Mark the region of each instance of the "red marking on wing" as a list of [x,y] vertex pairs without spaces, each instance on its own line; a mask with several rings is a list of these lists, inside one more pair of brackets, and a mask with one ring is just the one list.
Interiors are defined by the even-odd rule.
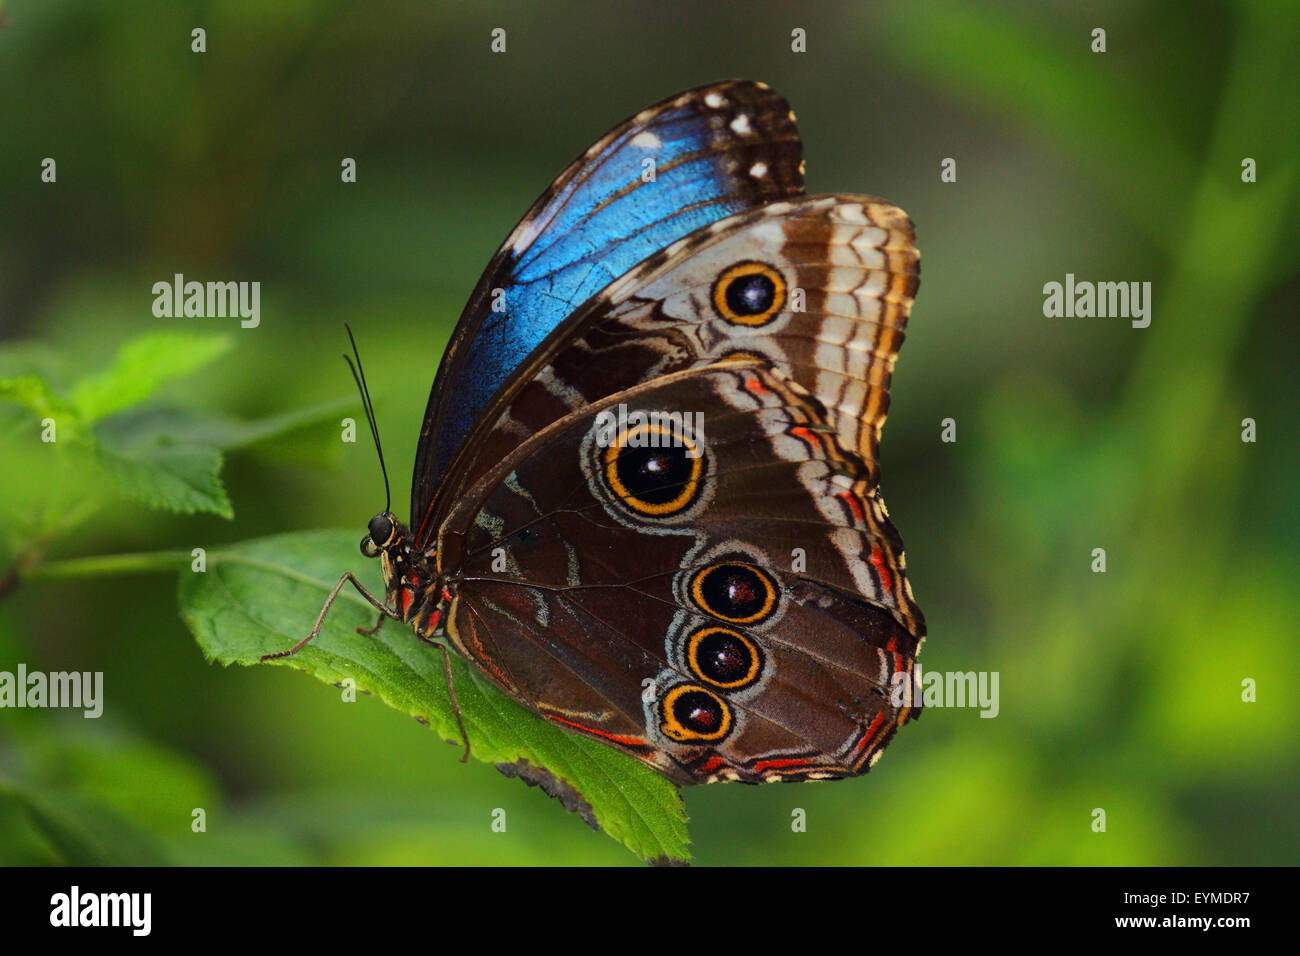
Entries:
[[879,546],[873,546],[870,556],[870,561],[877,571],[886,590],[891,592],[893,588],[892,577],[886,564],[885,563]]
[[885,718],[885,711],[881,710],[873,720],[856,749],[858,753],[864,751],[869,743],[873,740]]
[[414,599],[414,593],[412,589],[404,585],[399,592],[399,598],[400,608],[404,618],[409,611]]
[[747,376],[744,387],[748,390],[756,394],[765,394],[770,391],[764,386],[763,386],[756,376]]
[[766,769],[777,768],[787,769],[794,768],[812,768],[817,765],[804,758],[774,758],[756,762],[753,768],[754,772],[761,772]]
[[498,683],[501,687],[509,692],[514,693],[514,689],[512,684],[501,670],[489,656],[471,625],[469,629],[470,638],[478,652],[476,661],[488,670],[488,676]]
[[624,745],[642,747],[648,746],[644,740],[638,737],[615,735],[552,715],[543,715],[547,719],[557,723],[563,724],[587,733],[599,736]]
[[885,650],[891,654],[894,660],[894,673],[896,674],[908,669],[908,657],[897,650],[897,635],[891,637],[886,646]]
[[859,522],[865,521],[864,512],[860,502],[855,494],[846,490],[845,492],[838,492],[835,496],[845,501],[848,505],[855,518]]
[[713,755],[701,764],[698,769],[699,773],[706,774],[714,772],[725,764],[725,760],[721,756]]
[[790,433],[796,437],[804,441],[815,451],[821,450],[821,442],[819,437],[807,427],[802,425],[791,427]]

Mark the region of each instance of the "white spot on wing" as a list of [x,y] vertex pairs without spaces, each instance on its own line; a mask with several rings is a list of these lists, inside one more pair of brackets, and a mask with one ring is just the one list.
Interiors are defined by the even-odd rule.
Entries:
[[541,230],[541,224],[535,219],[530,219],[519,227],[511,246],[511,251],[518,257],[535,239]]
[[633,146],[645,149],[658,149],[662,145],[660,139],[653,132],[645,131],[636,136],[630,141]]

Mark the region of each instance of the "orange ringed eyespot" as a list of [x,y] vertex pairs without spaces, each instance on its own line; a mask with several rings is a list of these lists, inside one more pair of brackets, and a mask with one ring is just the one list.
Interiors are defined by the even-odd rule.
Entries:
[[713,285],[711,298],[714,309],[720,317],[729,323],[752,327],[762,326],[778,315],[786,302],[786,283],[780,272],[766,263],[749,261],[734,265],[723,271]]
[[631,427],[604,451],[603,462],[606,481],[618,502],[643,515],[654,517],[668,517],[683,511],[695,501],[701,489],[704,461],[699,436],[688,436],[685,431],[653,423]]

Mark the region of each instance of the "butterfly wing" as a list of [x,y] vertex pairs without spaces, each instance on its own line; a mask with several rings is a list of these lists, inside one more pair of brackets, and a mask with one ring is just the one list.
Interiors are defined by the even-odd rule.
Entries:
[[[456,485],[465,487],[508,455],[520,442],[582,406],[662,375],[730,359],[757,358],[783,371],[822,405],[825,423],[852,461],[853,475],[876,493],[879,437],[889,402],[888,386],[920,274],[912,223],[898,207],[864,196],[800,197],[734,216],[698,231],[646,261],[593,298],[549,337],[519,370],[518,376],[478,427],[471,443],[476,455],[462,460]],[[901,550],[885,546],[880,557],[896,587],[901,620],[914,634],[924,633],[919,612],[904,593]]]
[[[744,359],[670,374],[568,414],[530,438],[462,493],[439,534],[439,558],[455,592],[448,628],[456,648],[508,693],[552,721],[616,746],[682,783],[730,779],[750,781],[839,777],[863,772],[920,704],[911,697],[911,676],[920,635],[903,624],[910,593],[882,557],[902,548],[859,462],[841,446],[819,402],[781,372],[755,359]],[[633,430],[610,430],[610,416],[621,410],[629,420],[680,422],[677,445],[644,447]]]
[[687,91],[640,112],[593,145],[558,177],[514,229],[483,274],[453,334],[432,388],[417,452],[412,491],[412,518],[419,540],[433,533],[428,519],[435,492],[475,420],[525,357],[576,307],[640,261],[698,228],[736,212],[802,193],[801,145],[787,101],[762,84],[735,80]]

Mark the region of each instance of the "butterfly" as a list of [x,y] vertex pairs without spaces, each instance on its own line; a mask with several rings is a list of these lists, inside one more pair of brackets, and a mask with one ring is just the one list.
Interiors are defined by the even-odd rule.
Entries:
[[[549,721],[619,749],[678,783],[838,779],[866,771],[902,724],[920,713],[912,678],[925,623],[906,579],[902,544],[879,493],[878,446],[893,368],[920,276],[912,223],[898,207],[864,195],[805,195],[801,144],[789,104],[765,84],[735,80],[692,89],[644,109],[589,147],[543,193],[492,258],[458,322],[433,383],[417,449],[409,526],[386,508],[371,520],[360,550],[381,563],[386,593],[373,597],[349,574],[339,580],[310,635],[281,657],[313,638],[338,590],[351,582],[378,610],[444,650],[449,645],[505,693]],[[353,371],[375,428],[359,354]]]

